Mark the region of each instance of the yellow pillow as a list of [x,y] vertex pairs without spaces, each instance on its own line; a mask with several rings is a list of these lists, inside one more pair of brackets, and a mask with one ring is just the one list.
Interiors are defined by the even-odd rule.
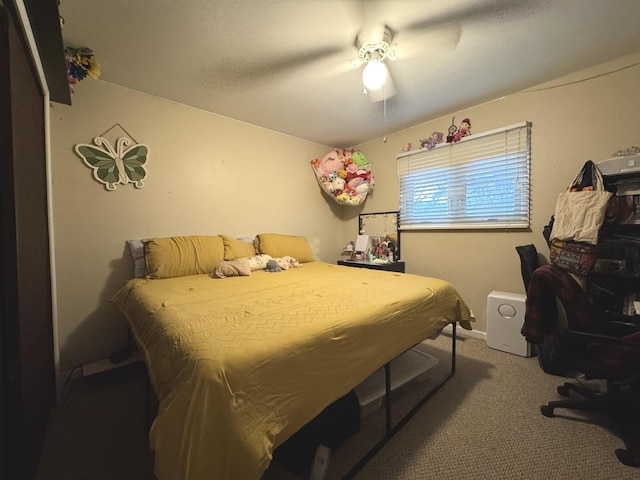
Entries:
[[234,260],[239,258],[255,256],[257,254],[253,243],[231,237],[224,235],[218,235],[222,238],[224,245],[224,259],[229,261]]
[[275,258],[290,256],[294,258],[301,263],[315,261],[313,252],[305,237],[301,236],[296,236],[267,233],[265,234],[258,234],[254,242],[257,251],[262,254],[267,254]]
[[200,274],[209,274],[217,264],[224,260],[224,245],[222,239],[218,236],[180,236],[176,237],[152,238],[142,240],[144,245],[145,257],[147,267],[146,278],[158,279]]

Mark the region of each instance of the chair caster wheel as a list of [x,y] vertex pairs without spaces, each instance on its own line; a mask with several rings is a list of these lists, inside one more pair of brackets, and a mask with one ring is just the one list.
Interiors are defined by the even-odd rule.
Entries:
[[570,395],[569,390],[565,385],[561,385],[557,387],[557,392],[562,396],[567,397]]
[[616,449],[615,452],[616,456],[620,462],[627,466],[634,467],[640,467],[640,458],[635,458],[633,454],[629,450],[623,449]]
[[553,408],[547,405],[544,405],[540,407],[541,412],[544,416],[552,418],[553,416],[554,418]]

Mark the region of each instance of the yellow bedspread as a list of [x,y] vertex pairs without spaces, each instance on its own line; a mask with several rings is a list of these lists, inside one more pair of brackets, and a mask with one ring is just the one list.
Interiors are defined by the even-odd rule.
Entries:
[[349,391],[374,371],[407,349],[454,321],[470,330],[470,311],[453,286],[445,281],[413,275],[347,267],[312,261],[297,268],[276,273],[257,271],[248,276],[217,279],[199,275],[157,280],[135,279],[129,281],[112,300],[124,314],[144,356],[159,403],[158,413],[150,432],[150,444],[155,453],[155,472],[159,480],[186,480],[259,479],[270,463],[273,449],[318,414],[329,404]]

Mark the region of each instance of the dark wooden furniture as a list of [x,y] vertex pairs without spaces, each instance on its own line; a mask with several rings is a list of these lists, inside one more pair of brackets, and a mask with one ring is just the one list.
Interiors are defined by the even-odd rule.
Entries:
[[365,268],[369,269],[405,273],[405,261],[399,261],[385,264],[375,263],[363,261],[339,260],[336,264],[347,266],[359,268]]
[[[45,110],[47,99],[15,3],[0,1],[0,160],[3,168],[0,177],[0,263],[3,272],[0,278],[0,478],[10,480],[30,480],[36,477],[41,449],[50,410],[56,399],[48,213]],[[58,72],[57,88],[53,88],[55,73],[45,74],[53,100],[69,98],[57,6],[56,1],[38,2],[28,0],[24,2],[39,52],[48,51],[51,62],[43,60],[43,64],[56,65]],[[58,37],[46,33],[44,25]]]
[[613,218],[608,218],[600,231],[598,247],[598,257],[594,270],[589,276],[588,289],[594,306],[601,318],[626,323],[640,323],[640,315],[634,304],[640,300],[640,172],[604,176],[605,187],[617,196],[612,201],[617,207],[611,205],[608,211]]

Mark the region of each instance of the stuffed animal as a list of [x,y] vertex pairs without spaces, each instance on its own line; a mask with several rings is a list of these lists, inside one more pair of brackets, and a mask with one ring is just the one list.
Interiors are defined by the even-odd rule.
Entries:
[[347,185],[349,189],[358,193],[364,193],[368,192],[369,187],[367,182],[366,177],[360,176],[355,176],[348,181]]
[[329,152],[320,160],[314,159],[312,162],[316,170],[317,175],[328,177],[333,173],[344,168],[345,156],[342,149],[334,149]]
[[462,138],[471,134],[470,130],[471,128],[471,123],[469,118],[464,118],[453,137],[453,142],[457,142],[462,139]]
[[345,185],[345,179],[341,178],[342,177],[337,177],[331,182],[330,191],[331,192],[335,195],[341,194],[344,189]]
[[282,270],[287,270],[290,268],[298,268],[302,266],[296,259],[290,256],[286,256],[282,257],[273,259]]
[[345,161],[345,175],[349,173],[349,172],[353,172],[357,171],[358,167],[358,165],[354,162],[352,158],[348,159],[350,160]]
[[345,150],[336,148],[329,152],[321,159],[315,158],[311,161],[317,180],[323,191],[331,196],[339,205],[361,205],[374,184],[371,168],[371,164],[364,153],[353,149]]
[[369,163],[366,156],[360,151],[355,151],[351,156],[352,161],[359,167],[363,167]]
[[429,150],[433,149],[437,144],[443,142],[443,133],[441,132],[434,131],[431,136],[426,139],[422,139],[420,145],[421,143],[421,148],[426,148]]
[[270,259],[267,263],[265,270],[271,272],[279,272],[283,270],[287,270],[290,268],[298,268],[302,266],[296,259],[290,256],[283,256],[285,257],[274,258]]
[[270,272],[280,272],[282,269],[278,264],[276,260],[272,259],[267,262],[267,267],[266,265],[265,271]]

